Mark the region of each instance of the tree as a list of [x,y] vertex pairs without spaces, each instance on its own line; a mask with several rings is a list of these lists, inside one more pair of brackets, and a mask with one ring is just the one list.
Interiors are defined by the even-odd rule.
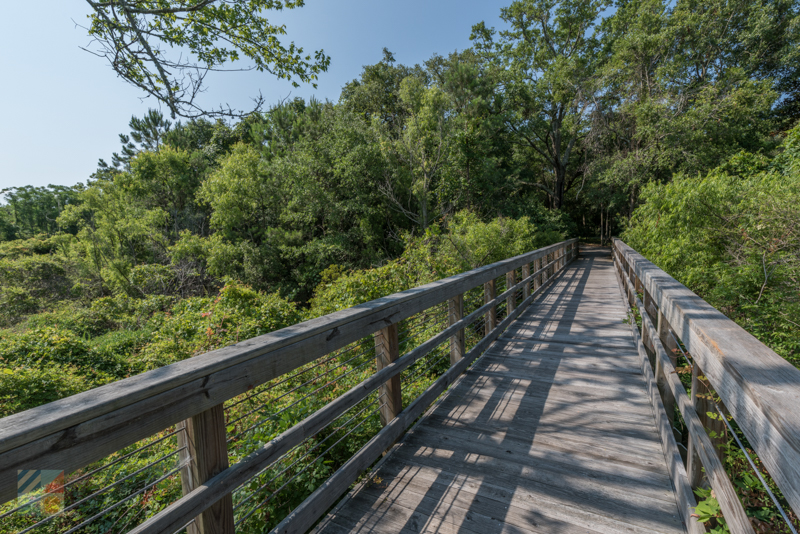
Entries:
[[[254,65],[243,70],[265,71],[298,85],[296,79],[306,83],[315,81],[319,73],[327,70],[330,60],[321,49],[313,57],[292,43],[286,48],[277,37],[286,34],[285,26],[272,25],[260,13],[265,10],[278,10],[302,7],[305,0],[86,0],[92,9],[88,31],[97,47],[89,51],[108,60],[115,72],[125,80],[166,105],[172,116],[197,117],[205,115],[222,116],[244,116],[243,112],[221,107],[216,111],[203,110],[195,100],[203,90],[206,75],[211,71],[231,70],[223,67],[244,57],[253,61]],[[256,111],[264,102],[260,95],[254,101]],[[168,53],[168,48],[183,49],[175,54]]]
[[[122,145],[121,154],[115,152],[112,156],[112,166],[117,169],[123,168],[129,170],[130,162],[135,155],[144,150],[156,151],[160,148],[164,138],[171,129],[172,123],[164,118],[163,114],[159,111],[154,109],[149,109],[147,114],[142,118],[132,116],[129,125],[131,130],[130,135],[119,134],[119,138]],[[108,166],[105,161],[101,159],[98,166],[105,170]]]
[[495,41],[496,32],[481,23],[473,27],[472,37],[476,48],[494,68],[500,81],[500,89],[506,93],[505,124],[514,135],[522,156],[531,163],[529,173],[536,181],[524,183],[544,191],[550,199],[552,208],[561,209],[565,194],[577,176],[568,174],[575,144],[585,135],[585,116],[600,89],[595,75],[600,59],[598,55],[599,42],[594,32],[600,12],[606,5],[605,0],[518,0],[501,10],[501,17],[511,28],[499,33],[499,39]]

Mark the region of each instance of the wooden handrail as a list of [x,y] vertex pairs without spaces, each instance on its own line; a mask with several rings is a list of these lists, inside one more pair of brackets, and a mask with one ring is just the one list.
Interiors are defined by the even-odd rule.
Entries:
[[[476,320],[492,307],[520,289],[535,276],[556,265],[557,260],[553,260],[528,278],[511,287],[467,316],[451,325],[399,359],[389,364],[341,396],[291,428],[235,465],[206,482],[203,486],[185,496],[133,530],[132,534],[155,532],[172,532],[208,508],[301,441],[317,432],[322,427],[368,396],[375,388],[397,376],[455,333]],[[376,459],[378,455],[397,440],[411,423],[484,351],[546,286],[543,285],[526,299],[462,358],[453,364],[451,368],[406,408],[385,424],[384,428],[283,521],[273,532],[305,532],[347,489],[362,471]],[[574,259],[574,251],[569,255],[569,260]],[[552,280],[559,268],[547,280]]]
[[[521,290],[560,262],[561,269],[575,256],[578,241],[573,239],[422,286],[395,294],[283,329],[17,414],[0,419],[0,503],[16,498],[16,473],[18,469],[56,469],[71,473],[177,423],[219,407],[226,401],[425,310],[458,297],[468,291],[538,260],[540,268],[475,312],[455,322],[438,336],[445,340],[517,290]],[[383,384],[410,364],[405,358],[389,364],[369,379]],[[549,263],[540,260],[561,250],[564,254]],[[307,426],[296,437],[313,429]],[[456,365],[466,365],[461,358]]]
[[[657,308],[659,322],[666,322],[657,329],[646,316],[650,313],[640,301],[644,322],[662,365],[671,365],[659,338],[669,327],[682,342],[741,429],[794,510],[800,510],[800,400],[800,371],[739,326],[620,240],[614,239],[615,255],[646,296]],[[667,380],[671,392],[678,400],[682,413],[686,414],[690,435],[695,434],[698,453],[711,477],[719,476],[716,462],[708,456],[710,444],[697,435],[701,427],[692,415],[693,411],[684,392],[678,395],[675,375]],[[724,482],[718,483],[720,503],[727,499]],[[739,531],[748,531],[749,524],[738,523]],[[726,519],[737,521],[726,515]]]

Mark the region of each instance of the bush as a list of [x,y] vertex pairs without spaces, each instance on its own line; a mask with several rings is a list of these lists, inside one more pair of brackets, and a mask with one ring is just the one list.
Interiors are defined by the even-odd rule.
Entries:
[[197,297],[181,300],[167,313],[154,315],[147,325],[153,330],[152,341],[144,346],[137,364],[147,369],[152,369],[205,352],[267,333],[300,322],[301,316],[295,304],[284,299],[276,293],[264,293],[231,281],[221,289],[218,298]]
[[308,316],[319,316],[372,300],[540,248],[563,240],[564,235],[551,229],[542,231],[526,217],[517,219],[499,218],[483,223],[474,212],[462,211],[440,225],[432,225],[421,238],[408,238],[406,249],[400,258],[380,267],[343,273],[341,267],[333,266],[323,273],[323,282],[316,288]]
[[796,320],[800,315],[800,155],[800,127],[789,134],[783,153],[771,160],[759,155],[741,153],[702,178],[678,176],[669,184],[652,184],[643,191],[644,204],[637,209],[623,238],[631,246],[683,283],[773,349],[796,365],[800,365],[800,325]]
[[84,378],[74,366],[52,365],[42,368],[17,367],[5,366],[0,361],[0,418],[72,395],[88,390],[95,385]]

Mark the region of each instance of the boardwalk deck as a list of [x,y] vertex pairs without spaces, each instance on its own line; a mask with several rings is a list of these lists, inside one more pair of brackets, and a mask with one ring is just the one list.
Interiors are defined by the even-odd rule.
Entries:
[[380,463],[371,479],[355,488],[314,530],[322,534],[419,532],[463,533],[626,532],[684,532],[629,325],[624,324],[625,308],[607,249],[587,250],[511,327]]

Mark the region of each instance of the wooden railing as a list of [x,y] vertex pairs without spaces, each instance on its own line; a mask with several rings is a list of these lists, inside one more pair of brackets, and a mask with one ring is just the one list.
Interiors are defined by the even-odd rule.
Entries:
[[[442,280],[327,315],[23,412],[0,420],[0,504],[15,499],[17,470],[52,469],[73,473],[154,436],[177,436],[177,454],[183,496],[129,531],[167,533],[178,531],[228,533],[236,529],[231,493],[373,394],[379,395],[381,429],[276,527],[274,532],[305,532],[383,452],[401,437],[404,432],[578,254],[578,240],[569,240]],[[307,366],[329,361],[347,346],[365,346],[365,339],[373,344],[367,357],[374,355],[376,372],[230,466],[230,438],[225,403]],[[404,408],[401,393],[400,374],[444,344],[449,344],[449,368]],[[434,308],[446,311],[446,327],[405,354],[400,354],[399,325]],[[465,315],[465,295],[473,289],[484,296],[473,311]],[[471,330],[472,346],[466,344],[465,329],[477,322],[480,331]],[[497,296],[498,282],[506,288]]]
[[[638,343],[645,376],[650,381],[650,391],[663,441],[668,449],[668,463],[685,517],[690,517],[695,501],[691,490],[707,483],[713,489],[731,533],[753,533],[754,529],[723,466],[720,436],[724,434],[723,415],[734,419],[794,511],[800,509],[800,371],[692,292],[621,241],[616,238],[613,243],[614,259],[630,304],[641,316],[641,338]],[[676,371],[677,358],[684,355],[690,360],[692,379],[689,397]],[[683,418],[688,434],[685,439],[674,430],[675,405]],[[686,449],[679,453],[680,441],[687,441]],[[640,334],[634,324],[632,329],[637,340]],[[697,531],[698,524],[690,522],[690,527]],[[703,382],[709,382],[712,391],[708,391]]]

